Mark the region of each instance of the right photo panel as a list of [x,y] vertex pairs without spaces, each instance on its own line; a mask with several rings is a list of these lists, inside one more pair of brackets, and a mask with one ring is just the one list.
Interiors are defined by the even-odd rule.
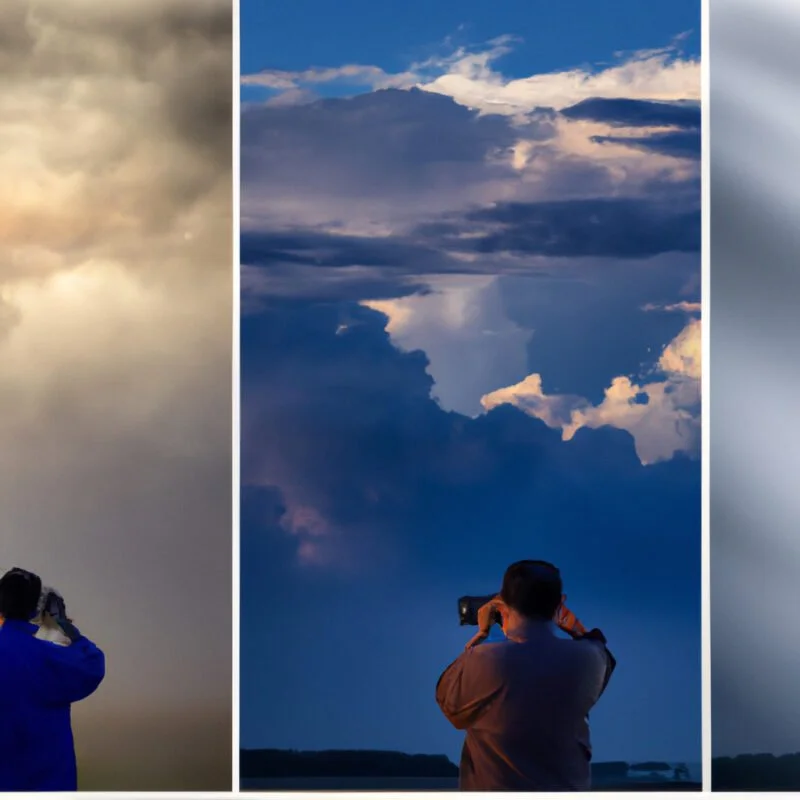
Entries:
[[800,194],[798,190],[800,123],[797,96],[797,67],[800,50],[800,5],[789,0],[711,0],[709,11],[710,63],[710,191],[711,197],[710,470],[712,790],[800,792],[800,639],[794,617],[800,605],[798,521],[800,517],[800,438],[796,419],[800,381],[800,315],[797,308],[800,297]]
[[241,0],[241,659],[240,776],[244,790],[698,791],[702,788],[701,472],[701,0],[462,1],[344,2]]

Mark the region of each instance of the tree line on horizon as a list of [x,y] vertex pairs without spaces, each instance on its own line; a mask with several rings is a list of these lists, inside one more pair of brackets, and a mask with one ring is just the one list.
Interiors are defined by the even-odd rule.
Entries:
[[717,757],[712,759],[712,769],[711,782],[713,791],[762,791],[767,790],[800,791],[800,753],[791,753],[780,755],[764,754],[743,754],[732,757]]

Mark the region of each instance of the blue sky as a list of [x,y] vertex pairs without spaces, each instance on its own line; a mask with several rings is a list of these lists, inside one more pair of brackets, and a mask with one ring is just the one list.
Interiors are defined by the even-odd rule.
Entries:
[[350,63],[373,64],[392,72],[439,52],[449,39],[456,45],[484,42],[508,34],[520,37],[526,45],[508,56],[501,62],[505,75],[520,76],[609,61],[615,52],[663,47],[674,35],[690,32],[683,45],[688,56],[698,55],[700,46],[700,3],[695,0],[674,0],[670,2],[643,2],[639,0],[621,0],[601,5],[594,0],[570,0],[567,4],[540,0],[506,0],[492,3],[479,0],[431,2],[419,0],[390,5],[369,0],[348,0],[346,6],[320,0],[294,0],[290,3],[274,4],[257,0],[241,0],[241,71],[243,75],[266,69],[297,70]]
[[244,0],[242,10],[242,560],[242,743],[244,747],[379,748],[458,755],[461,735],[449,728],[432,699],[438,673],[457,655],[468,635],[454,623],[457,596],[494,590],[508,562],[543,557],[561,566],[571,604],[587,624],[605,629],[621,666],[592,719],[596,759],[700,759],[700,385],[699,3],[615,3],[613,15],[598,4],[465,3],[406,4],[396,9],[358,3],[333,18],[321,4],[293,3],[280,8]]

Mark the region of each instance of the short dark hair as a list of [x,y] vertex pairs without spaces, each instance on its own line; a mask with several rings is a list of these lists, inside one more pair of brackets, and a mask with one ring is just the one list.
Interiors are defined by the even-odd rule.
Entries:
[[552,619],[561,603],[563,585],[559,570],[551,563],[539,560],[523,560],[510,565],[504,575],[501,593],[501,598],[506,605],[526,617],[534,619]]
[[37,574],[15,567],[4,574],[0,580],[0,613],[5,619],[28,621],[36,615],[42,588],[42,582]]

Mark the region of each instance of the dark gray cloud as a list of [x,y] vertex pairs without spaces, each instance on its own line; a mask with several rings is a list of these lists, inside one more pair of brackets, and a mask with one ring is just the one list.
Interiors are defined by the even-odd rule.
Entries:
[[295,231],[265,232],[244,232],[241,236],[241,262],[251,266],[298,265],[325,268],[341,268],[355,266],[381,267],[398,273],[421,274],[434,272],[463,271],[464,267],[437,247],[438,241],[409,236],[377,237],[331,234],[315,228]]
[[[290,204],[299,196],[310,202],[303,215],[315,207],[314,196],[320,201],[333,196],[350,207],[362,198],[402,198],[403,202],[424,204],[432,193],[457,193],[465,184],[480,183],[509,174],[507,165],[487,166],[486,159],[491,152],[510,148],[518,135],[505,117],[481,117],[443,96],[419,91],[383,90],[346,99],[327,99],[299,106],[279,107],[268,106],[248,107],[242,114],[242,144],[243,204],[245,216],[263,203],[272,208],[271,197]],[[342,212],[341,205],[332,205],[325,218],[335,220]],[[544,119],[539,134],[544,136],[550,123]]]
[[[419,273],[458,270],[447,251],[487,254],[504,250],[535,255],[639,257],[664,252],[697,250],[699,246],[699,201],[686,204],[686,182],[664,180],[655,175],[626,194],[613,186],[609,164],[560,152],[556,143],[556,111],[543,109],[523,126],[501,116],[480,116],[446,97],[419,91],[384,90],[347,99],[322,100],[301,106],[247,108],[242,121],[245,232],[242,242],[242,261],[247,264],[308,264],[337,267],[362,264],[397,269],[401,262]],[[578,194],[562,198],[525,198],[526,185],[512,165],[512,149],[522,141],[550,165],[540,179],[547,194]],[[683,132],[632,138],[594,137],[595,141],[617,142],[670,155],[694,156],[692,133]],[[689,107],[659,103],[608,101],[605,116],[616,119],[637,109],[637,124],[652,125],[660,108],[670,108],[682,123],[697,112]],[[595,107],[607,101],[586,101],[569,110],[574,116],[604,116]],[[499,228],[482,235],[479,223]],[[482,271],[461,262],[463,272]]]
[[692,101],[682,102],[654,102],[642,100],[619,98],[598,98],[588,99],[564,109],[559,113],[570,119],[604,122],[621,127],[632,127],[641,126],[646,127],[673,126],[686,129],[699,129],[701,121],[701,110],[698,103]]
[[610,143],[621,144],[639,149],[671,156],[700,159],[701,149],[701,139],[699,131],[674,131],[676,132],[655,133],[645,137],[629,137],[595,136],[592,140],[599,143]]
[[[658,494],[668,485],[687,487],[697,478],[696,467],[683,459],[644,468],[636,457],[631,435],[611,429],[583,430],[567,443],[561,441],[560,433],[508,406],[473,420],[442,411],[430,397],[431,381],[424,352],[399,353],[389,342],[379,314],[353,305],[346,310],[353,324],[343,335],[337,333],[342,311],[339,305],[274,300],[260,315],[243,321],[243,361],[244,387],[242,472],[245,485],[281,487],[281,499],[273,499],[271,520],[279,526],[290,505],[311,506],[353,539],[341,541],[342,551],[332,557],[351,555],[362,569],[369,566],[361,548],[380,541],[372,522],[391,523],[395,547],[410,537],[435,549],[438,545],[410,523],[409,515],[438,512],[424,508],[424,500],[438,495],[450,514],[475,487],[490,487],[493,499],[482,513],[492,515],[509,504],[546,508],[561,514],[559,497],[544,498],[545,489],[596,481],[598,502],[609,482],[640,480]],[[537,491],[536,498],[519,495],[522,485]],[[609,468],[604,476],[595,472],[603,462]],[[586,534],[579,525],[572,535],[581,539]],[[455,533],[461,524],[447,526]],[[329,546],[322,536],[320,548]]]
[[592,98],[562,110],[561,114],[569,119],[608,123],[613,127],[672,128],[668,131],[656,131],[644,136],[625,136],[601,135],[592,137],[592,141],[599,143],[614,143],[670,156],[699,159],[701,148],[701,110],[699,104],[693,101],[668,103],[618,98]]
[[[473,250],[483,254],[501,251],[558,257],[592,257],[640,258],[670,252],[698,252],[700,245],[700,209],[674,209],[660,200],[595,198],[560,202],[502,203],[465,214],[461,224],[434,226],[433,230],[443,235],[442,245],[461,250]],[[481,224],[491,228],[491,232],[465,239],[458,236],[475,229],[477,223],[479,233]]]

